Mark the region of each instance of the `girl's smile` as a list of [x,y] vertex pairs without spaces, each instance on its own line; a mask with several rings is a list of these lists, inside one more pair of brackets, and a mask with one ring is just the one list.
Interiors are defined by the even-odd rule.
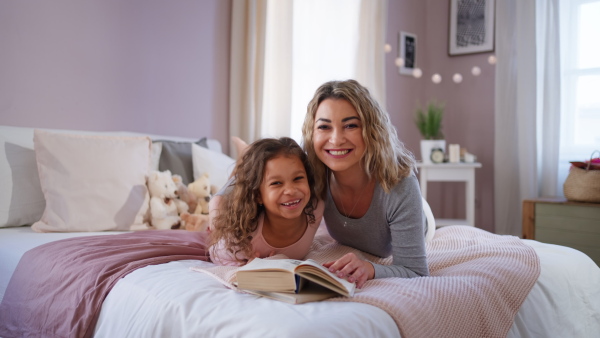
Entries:
[[287,207],[294,208],[300,205],[300,201],[302,200],[297,200],[289,202],[285,203],[282,203],[283,205]]

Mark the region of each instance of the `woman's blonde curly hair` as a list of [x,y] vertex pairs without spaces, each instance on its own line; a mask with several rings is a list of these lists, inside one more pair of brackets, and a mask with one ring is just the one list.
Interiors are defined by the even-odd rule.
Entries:
[[370,94],[368,90],[355,80],[326,82],[318,88],[308,106],[302,130],[303,136],[303,146],[315,171],[316,191],[317,195],[324,199],[327,187],[327,167],[318,158],[314,147],[313,136],[316,112],[321,102],[327,99],[342,99],[350,103],[355,109],[362,123],[362,134],[366,148],[362,161],[362,165],[368,177],[374,176],[387,193],[401,180],[416,170],[416,164],[413,154],[405,148],[402,142],[398,139],[397,132],[391,122],[388,114],[384,111]]
[[239,258],[238,253],[243,257],[255,257],[252,248],[252,233],[257,229],[259,216],[264,210],[264,206],[258,204],[260,193],[260,187],[263,180],[266,165],[269,160],[281,156],[294,156],[300,159],[306,172],[310,193],[310,199],[303,211],[307,216],[309,225],[315,223],[314,211],[317,206],[318,199],[314,189],[315,185],[314,172],[306,154],[293,138],[283,137],[278,139],[272,138],[261,139],[251,144],[237,164],[233,174],[235,178],[222,198],[218,213],[213,220],[210,238],[210,245],[214,245],[221,240],[225,240],[225,247],[242,263],[247,260]]

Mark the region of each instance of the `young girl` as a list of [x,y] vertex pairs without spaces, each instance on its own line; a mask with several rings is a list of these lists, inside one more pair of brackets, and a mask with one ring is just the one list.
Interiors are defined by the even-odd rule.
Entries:
[[308,252],[323,215],[324,203],[319,201],[314,191],[315,182],[312,168],[305,153],[292,138],[283,137],[278,139],[263,139],[255,142],[249,146],[236,166],[233,177],[225,188],[210,201],[211,235],[209,253],[213,262],[222,265],[242,265],[256,257],[264,258],[277,254],[283,254],[292,259],[302,259]]

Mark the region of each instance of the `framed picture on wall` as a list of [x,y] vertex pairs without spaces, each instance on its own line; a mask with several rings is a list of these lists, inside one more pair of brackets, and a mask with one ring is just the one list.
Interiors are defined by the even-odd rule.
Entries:
[[449,29],[449,55],[453,56],[473,53],[490,52],[494,50],[495,6],[495,0],[450,0]]
[[417,38],[415,34],[404,32],[400,32],[399,37],[399,58],[403,58],[404,62],[403,66],[399,67],[399,73],[406,75],[412,75],[413,71],[416,67]]

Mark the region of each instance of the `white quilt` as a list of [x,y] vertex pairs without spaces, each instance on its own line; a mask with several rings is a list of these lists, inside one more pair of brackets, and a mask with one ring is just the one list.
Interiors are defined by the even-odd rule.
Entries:
[[600,329],[600,268],[586,255],[579,251],[563,246],[543,243],[532,240],[523,240],[535,249],[540,259],[541,269],[541,274],[517,314],[514,323],[509,332],[508,337],[573,337],[590,338],[599,337]]
[[209,263],[198,261],[180,261],[156,266],[150,266],[133,272],[118,282],[104,302],[95,333],[95,337],[124,337],[124,332],[129,337],[399,337],[398,329],[391,317],[378,308],[366,304],[352,303],[323,302],[292,305],[238,292],[225,288],[221,283],[205,274],[191,271],[190,267]]
[[[118,282],[104,302],[96,330],[96,337],[342,337],[399,337],[398,329],[390,316],[378,308],[365,304],[346,302],[322,302],[292,305],[230,290],[208,275],[192,271],[188,267],[210,263],[190,260],[145,267],[130,274]],[[518,312],[507,337],[596,337],[600,329],[600,270],[590,258],[578,251],[566,247],[525,240],[527,244],[532,246],[540,258],[541,275]],[[19,259],[26,250],[41,244],[62,238],[93,234],[87,233],[47,234],[34,233],[26,228],[0,229],[0,300]]]

